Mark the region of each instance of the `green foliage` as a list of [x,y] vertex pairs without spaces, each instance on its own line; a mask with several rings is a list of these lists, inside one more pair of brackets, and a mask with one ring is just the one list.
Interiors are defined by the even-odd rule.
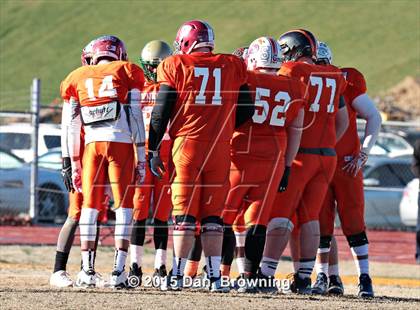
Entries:
[[296,1],[109,1],[20,1],[1,0],[0,5],[0,110],[11,109],[28,109],[29,86],[33,77],[42,78],[42,102],[46,104],[59,97],[59,83],[72,70],[79,66],[81,49],[93,38],[103,34],[114,34],[125,41],[131,61],[136,61],[144,44],[150,40],[159,39],[172,42],[179,26],[184,21],[197,18],[207,20],[215,29],[217,51],[230,53],[237,47],[248,44],[259,35],[271,35],[275,37],[288,30],[296,27],[309,29],[320,39],[327,42],[333,50],[335,65],[357,67],[366,76],[370,93],[374,95],[398,82],[407,75],[420,75],[420,1],[393,0],[345,1],[328,0]]

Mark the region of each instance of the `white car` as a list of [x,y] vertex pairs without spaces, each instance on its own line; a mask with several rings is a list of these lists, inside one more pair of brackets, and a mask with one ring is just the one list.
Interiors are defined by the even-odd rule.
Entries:
[[[377,140],[375,144],[371,150],[370,155],[380,156],[395,157],[403,156],[412,155],[414,150],[411,144],[402,137],[396,134],[387,132],[380,132],[378,136]],[[359,129],[358,133],[360,140],[364,136],[364,132]]]
[[416,226],[417,224],[418,211],[419,205],[418,206],[419,190],[419,185],[420,181],[419,178],[415,178],[407,184],[408,185],[404,188],[402,198],[399,206],[400,208],[400,214],[401,220],[405,225],[410,226]]
[[[0,148],[0,215],[17,215],[22,213],[26,214],[29,213],[30,197],[30,189],[31,169],[30,164],[24,162],[13,154]],[[66,217],[68,202],[68,194],[63,184],[59,170],[44,168],[40,166],[38,172],[38,220],[43,221],[60,221]]]
[[[24,123],[17,123],[1,126],[0,127],[0,147],[9,151],[21,158],[26,162],[29,162],[33,160],[33,152],[31,148],[31,137],[33,130],[32,124]],[[40,124],[39,129],[38,154],[42,155],[46,153],[51,149],[61,146],[61,133],[60,126],[53,124]]]

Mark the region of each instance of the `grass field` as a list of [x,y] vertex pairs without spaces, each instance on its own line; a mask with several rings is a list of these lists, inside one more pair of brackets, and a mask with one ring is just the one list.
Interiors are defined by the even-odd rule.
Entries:
[[[83,290],[72,288],[63,290],[51,289],[48,284],[48,278],[52,268],[55,248],[51,246],[36,247],[26,246],[0,246],[0,304],[2,309],[37,309],[62,307],[68,309],[205,309],[276,309],[284,308],[301,309],[415,309],[420,306],[420,272],[417,265],[382,263],[372,263],[371,268],[376,296],[374,300],[361,300],[354,296],[357,292],[354,263],[350,261],[340,261],[340,269],[347,294],[341,298],[327,297],[287,295],[239,294],[233,291],[224,295],[212,294],[205,290],[197,290],[189,289],[178,292],[161,292],[152,288],[140,288],[133,290],[126,290],[114,291],[110,289],[101,289]],[[100,247],[97,259],[97,270],[106,276],[110,270],[113,258],[113,249],[109,247]],[[78,247],[74,247],[69,262],[69,271],[74,278],[78,270],[80,260]],[[145,274],[151,274],[151,267],[153,263],[153,256],[150,248],[146,247],[145,256],[143,261]],[[293,269],[290,262],[281,261],[279,265],[279,277],[283,277]]]
[[290,28],[301,27],[309,29],[321,39],[329,43],[334,53],[334,61],[337,65],[356,66],[366,75],[371,94],[375,94],[397,83],[406,75],[420,75],[420,0],[375,0],[363,1],[355,0],[339,1],[333,0],[279,1],[118,1],[0,0],[0,110],[29,109],[28,97],[29,87],[33,77],[42,78],[42,102],[47,105],[59,96],[59,83],[68,73],[79,65],[81,48],[94,37],[103,34],[113,34],[122,38],[128,46],[129,57],[136,61],[141,49],[146,42],[153,39],[161,39],[172,42],[180,24],[189,19],[198,18],[207,20],[213,25],[216,35],[216,51],[221,52],[230,52],[235,48],[249,43],[258,36],[269,35],[277,37]]

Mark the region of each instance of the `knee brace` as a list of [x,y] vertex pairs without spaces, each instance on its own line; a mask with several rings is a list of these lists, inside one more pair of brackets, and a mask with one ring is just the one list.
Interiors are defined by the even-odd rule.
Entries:
[[369,243],[368,240],[368,239],[366,234],[364,230],[362,233],[361,231],[361,233],[349,236],[346,236],[349,246],[352,247],[362,246]]
[[212,232],[217,232],[222,233],[223,231],[223,222],[221,218],[216,216],[211,216],[204,218],[201,222],[201,233]]
[[196,227],[196,220],[194,216],[186,215],[179,215],[175,216],[175,225],[174,230],[181,231],[195,231]]
[[133,209],[129,208],[125,208],[119,207],[115,212],[116,216],[115,227],[115,231],[114,233],[115,239],[119,239],[128,240],[130,239],[131,231],[131,226],[133,211]]
[[321,236],[320,239],[319,249],[330,249],[331,244],[332,236]]
[[287,218],[274,218],[270,220],[267,226],[267,232],[269,232],[275,229],[281,228],[289,230],[290,232],[293,231],[294,226],[292,222]]
[[81,241],[95,241],[97,232],[97,224],[98,210],[97,210],[93,208],[82,208],[82,209],[79,222],[80,230],[80,237]]

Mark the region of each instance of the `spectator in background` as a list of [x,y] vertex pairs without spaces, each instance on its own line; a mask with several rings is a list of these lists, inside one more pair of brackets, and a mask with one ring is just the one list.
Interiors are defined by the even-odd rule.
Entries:
[[[414,152],[413,157],[414,155],[412,169],[414,173],[417,178],[420,178],[420,139],[418,139],[415,143]],[[419,194],[418,203],[418,214],[417,218],[416,237],[416,260],[419,265],[420,263],[420,196]]]

